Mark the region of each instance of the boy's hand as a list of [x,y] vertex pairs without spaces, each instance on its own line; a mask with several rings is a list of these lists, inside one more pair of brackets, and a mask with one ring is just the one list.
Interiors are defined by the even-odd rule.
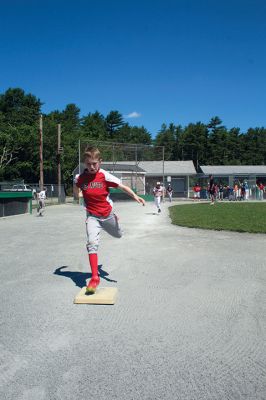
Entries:
[[136,201],[144,206],[145,206],[146,203],[144,199],[140,197],[138,197],[137,196]]
[[127,186],[120,183],[118,186],[118,188],[122,190],[126,193],[132,198],[136,201],[144,206],[145,206],[145,200],[142,198],[136,195],[132,190],[132,189]]

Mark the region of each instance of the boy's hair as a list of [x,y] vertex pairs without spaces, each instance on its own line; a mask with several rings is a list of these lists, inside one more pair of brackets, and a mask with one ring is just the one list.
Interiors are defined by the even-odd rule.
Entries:
[[90,147],[87,147],[83,155],[83,157],[84,159],[89,158],[95,158],[99,160],[101,159],[101,156],[100,151],[97,147],[93,146],[88,146]]

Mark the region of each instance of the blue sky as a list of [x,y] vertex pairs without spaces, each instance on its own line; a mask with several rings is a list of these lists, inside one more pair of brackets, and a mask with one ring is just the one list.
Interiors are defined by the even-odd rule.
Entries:
[[134,1],[120,0],[52,0],[0,0],[1,11],[0,72],[0,93],[11,87],[19,87],[37,96],[44,103],[43,112],[47,113],[56,109],[61,110],[69,103],[75,103],[81,110],[81,116],[99,110],[104,116],[111,110],[118,110],[131,125],[145,126],[154,137],[163,123],[186,124],[200,121],[206,123],[217,114],[227,128],[239,127],[243,133],[250,127],[266,126],[266,0],[138,0]]

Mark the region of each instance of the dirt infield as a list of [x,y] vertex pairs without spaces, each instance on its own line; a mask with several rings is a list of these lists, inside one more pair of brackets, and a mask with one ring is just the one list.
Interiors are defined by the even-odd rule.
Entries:
[[130,201],[115,204],[125,235],[119,240],[102,233],[99,261],[102,286],[118,287],[118,300],[114,306],[76,305],[72,301],[89,276],[85,243],[85,212],[79,205],[48,206],[43,219],[30,214],[0,220],[1,244],[1,355],[0,398],[6,400],[72,400],[81,398],[134,400],[175,399],[185,400],[266,399],[266,319],[265,315],[266,295],[266,235],[208,231],[171,226],[166,203],[158,216],[152,203],[144,207]]

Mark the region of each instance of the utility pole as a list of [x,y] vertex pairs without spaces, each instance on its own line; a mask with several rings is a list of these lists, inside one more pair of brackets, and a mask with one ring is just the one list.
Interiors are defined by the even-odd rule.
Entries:
[[137,173],[138,157],[138,152],[137,143],[135,146],[135,190],[137,194],[137,179],[138,175]]
[[39,132],[40,140],[40,151],[39,149],[40,157],[40,188],[42,191],[44,186],[43,171],[43,118],[41,114],[40,116]]
[[61,124],[58,124],[58,138],[57,155],[58,173],[58,201],[60,204],[61,200],[61,155],[63,151],[63,149],[61,146]]
[[165,162],[165,148],[166,147],[162,146],[162,151],[163,161],[162,159],[163,163],[163,172],[162,170],[163,174],[163,203],[165,200],[165,167],[164,169],[165,165],[164,166]]

